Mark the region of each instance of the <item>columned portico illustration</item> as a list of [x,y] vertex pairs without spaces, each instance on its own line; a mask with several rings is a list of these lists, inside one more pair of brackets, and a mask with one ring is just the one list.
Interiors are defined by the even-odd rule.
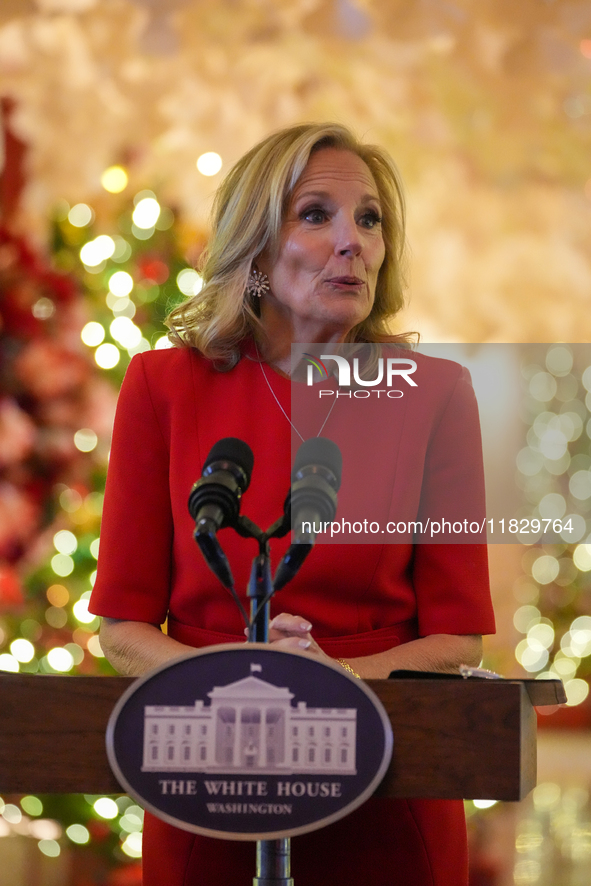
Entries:
[[276,773],[297,772],[323,774],[354,774],[356,770],[355,751],[357,710],[347,708],[308,708],[305,702],[293,703],[294,695],[287,687],[278,687],[252,674],[228,685],[215,687],[209,694],[210,704],[197,700],[194,706],[145,706],[143,771],[182,771]]

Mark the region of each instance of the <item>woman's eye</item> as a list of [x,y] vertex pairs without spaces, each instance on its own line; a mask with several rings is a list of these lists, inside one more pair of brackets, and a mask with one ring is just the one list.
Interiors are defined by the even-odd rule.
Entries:
[[361,225],[367,228],[373,228],[381,224],[382,218],[377,212],[373,211],[368,212],[364,213],[360,220]]
[[325,211],[319,208],[312,208],[305,210],[302,214],[302,218],[314,224],[318,224],[324,221],[326,217]]

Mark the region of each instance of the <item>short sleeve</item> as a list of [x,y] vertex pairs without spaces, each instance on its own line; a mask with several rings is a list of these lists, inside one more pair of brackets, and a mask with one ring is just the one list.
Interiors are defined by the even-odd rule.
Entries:
[[486,511],[482,446],[478,409],[468,370],[462,367],[444,410],[433,431],[427,451],[419,517],[424,526],[430,520],[446,518],[453,523],[472,526],[473,533],[463,531],[458,537],[459,543],[448,542],[454,533],[445,534],[446,544],[437,544],[437,536],[429,536],[427,542],[415,544],[412,568],[417,603],[419,632],[421,636],[435,633],[476,634],[494,633],[495,625],[489,586],[487,548],[483,542]]
[[121,389],[116,412],[102,518],[97,576],[89,607],[92,612],[102,616],[161,624],[166,617],[170,592],[173,525],[169,486],[169,448],[155,413],[146,378],[142,355],[138,355],[131,361]]

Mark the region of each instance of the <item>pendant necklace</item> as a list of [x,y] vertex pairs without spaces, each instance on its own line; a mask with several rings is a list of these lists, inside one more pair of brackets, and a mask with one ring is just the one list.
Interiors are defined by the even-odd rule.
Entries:
[[[279,400],[272,387],[265,371],[264,364],[260,355],[256,341],[254,342],[257,356],[262,373],[268,387],[274,399],[282,413],[302,442],[305,442],[304,438],[292,421]],[[327,414],[316,436],[319,437],[323,430],[329,418],[336,403],[337,397],[335,396]]]

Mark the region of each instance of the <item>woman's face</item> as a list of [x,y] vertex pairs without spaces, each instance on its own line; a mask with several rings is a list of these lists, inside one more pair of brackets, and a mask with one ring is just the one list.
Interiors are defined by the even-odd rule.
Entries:
[[342,340],[350,330],[369,315],[373,305],[378,274],[385,255],[381,224],[381,205],[376,185],[368,166],[353,152],[333,148],[325,148],[313,153],[293,192],[281,230],[278,254],[275,260],[263,253],[255,263],[269,278],[270,292],[263,296],[261,304],[261,319],[271,333],[286,323],[293,341],[327,341]]

